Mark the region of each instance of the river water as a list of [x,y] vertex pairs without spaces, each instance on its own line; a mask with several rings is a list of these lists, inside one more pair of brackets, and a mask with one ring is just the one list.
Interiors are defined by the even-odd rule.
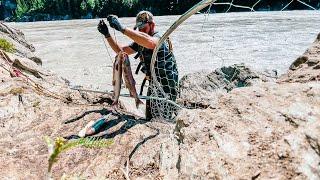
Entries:
[[[280,74],[285,73],[292,62],[306,50],[315,39],[320,30],[320,11],[288,11],[286,12],[251,12],[231,13],[211,14],[207,16],[202,14],[194,15],[179,27],[171,36],[180,74],[180,77],[188,73],[200,71],[211,71],[222,66],[238,63],[244,63],[257,70],[277,70]],[[88,20],[78,20],[24,23],[11,23],[11,25],[22,30],[26,34],[26,39],[36,47],[36,55],[42,58],[44,67],[69,80],[72,85],[81,85],[87,88],[104,90],[111,89],[112,59],[115,55],[109,47],[108,52],[102,38],[96,29],[98,18]],[[178,16],[155,17],[157,31],[164,32],[176,20]],[[116,36],[116,41],[124,45],[129,44],[130,40],[119,33],[111,30],[112,34]],[[121,22],[130,27],[134,26],[135,18],[122,18]],[[139,85],[143,76],[141,72],[136,78]],[[132,59],[133,71],[139,62]]]

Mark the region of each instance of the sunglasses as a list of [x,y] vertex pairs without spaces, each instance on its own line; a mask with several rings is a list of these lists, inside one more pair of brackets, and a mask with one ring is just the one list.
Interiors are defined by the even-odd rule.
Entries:
[[141,30],[147,26],[147,24],[151,24],[148,22],[146,23],[145,23],[139,26],[134,28],[134,30],[139,29],[137,30]]
[[147,25],[149,23],[146,23],[138,27],[139,31],[140,30],[144,29]]

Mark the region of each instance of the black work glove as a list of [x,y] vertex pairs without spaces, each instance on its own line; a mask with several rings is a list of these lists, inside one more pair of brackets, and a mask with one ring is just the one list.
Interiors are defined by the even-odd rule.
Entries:
[[97,27],[98,31],[102,34],[107,38],[110,37],[110,34],[107,26],[103,20],[100,20],[100,21]]
[[124,33],[125,29],[126,28],[122,25],[121,24],[117,16],[113,15],[109,15],[107,18],[108,21],[111,27],[123,33]]

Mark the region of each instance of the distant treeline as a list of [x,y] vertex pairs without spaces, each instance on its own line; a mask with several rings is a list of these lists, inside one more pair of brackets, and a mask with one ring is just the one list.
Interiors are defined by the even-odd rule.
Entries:
[[[149,10],[155,15],[173,15],[182,14],[201,0],[0,0],[0,19],[8,18],[6,20],[17,21],[31,21],[46,20],[69,19],[90,18],[105,17],[109,14],[115,14],[121,17],[126,16],[134,16],[141,10]],[[255,11],[273,11],[280,10],[288,4],[292,0],[262,0],[257,4],[257,0],[234,0],[232,4],[252,7],[256,2]],[[311,9],[311,8],[296,0],[289,5],[285,10],[294,10]],[[211,9],[211,13],[215,13],[224,12],[229,9],[229,5],[214,5]],[[320,7],[320,0],[300,0],[317,9]],[[250,11],[248,9],[232,7],[229,11],[233,12],[244,11]],[[218,0],[217,3],[227,2],[231,2],[231,0]]]

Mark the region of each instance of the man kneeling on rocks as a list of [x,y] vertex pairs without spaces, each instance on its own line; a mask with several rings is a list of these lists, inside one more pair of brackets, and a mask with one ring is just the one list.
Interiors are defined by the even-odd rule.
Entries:
[[[142,69],[146,75],[145,80],[149,80],[149,85],[151,80],[151,74],[150,67],[153,51],[161,37],[159,33],[155,31],[155,24],[153,16],[150,12],[146,11],[142,11],[137,14],[136,19],[136,24],[133,29],[128,28],[121,24],[118,18],[113,15],[109,15],[107,19],[111,27],[119,31],[134,41],[134,42],[126,46],[121,46],[110,36],[109,30],[107,26],[103,20],[100,21],[98,25],[98,31],[104,35],[112,49],[116,52],[118,56],[124,52],[129,55],[136,53],[144,65]],[[155,71],[158,82],[162,85],[163,91],[166,93],[170,100],[175,101],[177,96],[178,76],[178,72],[176,63],[174,55],[173,55],[171,42],[167,39],[160,47],[157,55],[157,59],[155,63]],[[158,114],[154,112],[151,114],[151,100],[146,100],[146,119],[149,120],[153,118],[152,114]],[[167,117],[171,118],[172,114],[171,108],[169,108],[166,113]],[[151,87],[148,88],[147,96],[151,96]]]

